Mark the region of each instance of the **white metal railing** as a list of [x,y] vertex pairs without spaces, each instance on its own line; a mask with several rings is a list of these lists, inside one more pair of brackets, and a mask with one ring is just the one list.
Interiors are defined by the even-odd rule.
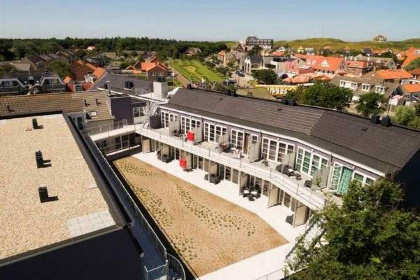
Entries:
[[282,174],[276,171],[272,168],[268,169],[258,165],[258,164],[246,162],[241,158],[237,158],[232,154],[219,152],[209,147],[204,147],[201,145],[195,145],[179,138],[155,130],[149,129],[136,125],[134,128],[137,133],[168,145],[181,149],[185,151],[234,168],[242,171],[246,173],[260,178],[270,182],[275,185],[287,191],[292,196],[313,209],[318,209],[323,208],[326,199],[320,194],[315,193],[315,191],[310,188],[304,187],[304,179],[300,182],[296,182]]
[[123,120],[116,122],[114,122],[111,124],[100,125],[98,126],[87,128],[86,131],[89,135],[100,134],[98,133],[107,132],[113,130],[119,129],[124,127],[127,126],[127,120]]
[[[165,261],[164,267],[166,265],[164,277],[165,276],[167,280],[169,276],[168,274],[169,268],[168,264],[173,264],[176,260],[179,264],[172,268],[182,277],[181,280],[186,280],[185,271],[181,263],[173,255],[169,255],[166,248],[144,215],[119,178],[113,169],[95,144],[86,133],[84,136],[89,149],[97,161],[99,166],[110,181],[110,185],[121,202],[126,211],[130,216],[134,214],[138,221],[158,252]],[[158,271],[157,267],[156,270],[151,270]],[[155,279],[161,279],[160,277]],[[146,268],[145,272],[147,272]]]
[[[297,182],[271,168],[269,169],[254,163],[247,162],[240,158],[230,153],[223,153],[215,150],[210,147],[203,147],[203,145],[195,145],[182,139],[170,135],[161,131],[146,128],[141,124],[126,126],[119,127],[123,133],[136,132],[152,139],[172,146],[219,163],[225,165],[227,165],[251,175],[268,181],[286,191],[293,197],[313,209],[322,209],[325,203],[325,199],[322,195],[311,188],[304,187],[304,180]],[[110,132],[108,131],[107,135],[109,136]],[[100,139],[105,139],[105,137]]]

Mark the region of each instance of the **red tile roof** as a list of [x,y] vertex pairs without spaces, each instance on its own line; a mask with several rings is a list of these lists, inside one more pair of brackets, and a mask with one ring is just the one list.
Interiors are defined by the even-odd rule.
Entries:
[[347,67],[354,68],[359,68],[361,69],[368,68],[368,62],[366,61],[359,61],[349,60],[345,62],[345,64]]
[[420,75],[420,68],[415,68],[417,69],[414,69],[410,71],[408,71],[410,74],[415,75]]
[[306,60],[307,64],[308,65],[312,66],[313,69],[318,70],[322,70],[335,72],[335,71],[339,70],[343,61],[343,58],[339,57],[328,57],[311,55],[310,56],[306,56]]
[[412,78],[412,75],[405,70],[403,69],[398,69],[394,70],[388,69],[390,70],[381,70],[377,71],[377,76],[381,78],[386,80],[389,79],[407,79]]
[[[403,63],[402,66],[403,67],[405,67],[410,64],[411,61],[415,59],[420,57],[420,49],[417,49],[413,47],[411,47],[405,52],[406,58]],[[418,53],[415,52],[418,51]]]
[[420,84],[405,84],[404,83],[403,88],[406,92],[413,93],[420,93]]

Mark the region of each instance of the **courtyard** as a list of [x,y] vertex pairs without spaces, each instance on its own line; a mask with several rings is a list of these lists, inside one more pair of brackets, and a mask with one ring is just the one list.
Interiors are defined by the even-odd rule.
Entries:
[[127,157],[114,161],[115,166],[124,177],[128,184],[166,235],[181,257],[198,277],[205,275],[264,252],[285,245],[288,241],[256,214],[178,178],[165,172],[134,157]]

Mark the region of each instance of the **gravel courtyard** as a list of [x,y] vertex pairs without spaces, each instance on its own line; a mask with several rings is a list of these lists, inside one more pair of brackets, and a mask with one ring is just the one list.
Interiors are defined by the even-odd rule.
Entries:
[[198,277],[220,269],[226,266],[287,243],[285,239],[260,218],[253,213],[186,182],[137,159],[133,157],[126,157],[113,162],[129,185],[163,230],[181,256]]

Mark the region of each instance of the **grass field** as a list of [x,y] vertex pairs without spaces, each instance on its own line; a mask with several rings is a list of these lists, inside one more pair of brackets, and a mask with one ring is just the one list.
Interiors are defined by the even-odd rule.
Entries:
[[285,244],[287,240],[279,234],[257,215],[247,210],[199,188],[133,157],[126,157],[113,162],[131,188],[166,235],[180,256],[194,272],[199,277],[250,257]]
[[[287,44],[294,49],[301,47],[313,47],[314,49],[318,49],[328,45],[332,47],[333,50],[343,49],[348,46],[350,49],[359,50],[365,48],[382,49],[387,48],[391,48],[395,50],[401,51],[405,51],[410,47],[420,48],[420,38],[415,38],[401,41],[377,42],[370,41],[350,42],[344,41],[339,39],[331,38],[308,38],[310,39],[297,40],[285,41],[287,40],[277,41],[273,42],[277,47],[286,45]],[[236,46],[236,42],[225,42],[231,47]]]
[[196,60],[174,60],[171,64],[174,68],[177,71],[187,79],[192,82],[200,82],[203,76],[205,80],[212,82],[221,82],[226,78],[222,74],[214,71],[203,64]]

